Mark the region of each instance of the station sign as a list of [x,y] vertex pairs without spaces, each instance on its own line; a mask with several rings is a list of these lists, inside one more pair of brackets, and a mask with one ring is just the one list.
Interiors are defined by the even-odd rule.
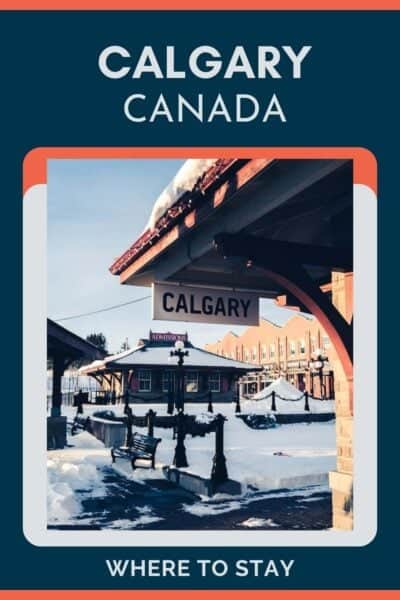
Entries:
[[220,289],[175,285],[167,283],[154,283],[153,288],[153,319],[161,320],[193,322],[216,324],[259,325],[259,295],[252,293]]

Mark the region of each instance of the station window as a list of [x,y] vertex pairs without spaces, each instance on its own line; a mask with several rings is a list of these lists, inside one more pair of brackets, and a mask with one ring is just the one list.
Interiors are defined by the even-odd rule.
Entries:
[[151,388],[152,380],[151,371],[149,370],[139,370],[138,375],[138,391],[141,392],[151,392]]
[[317,347],[316,344],[316,339],[315,337],[311,337],[311,352],[314,353]]
[[175,376],[173,372],[171,371],[163,371],[162,376],[162,391],[165,392],[173,391],[174,389],[174,382]]
[[279,353],[280,357],[283,357],[284,355],[284,343],[281,341],[279,341]]
[[326,350],[330,347],[331,343],[330,342],[330,338],[326,335],[322,337],[322,345],[324,350]]
[[209,391],[213,392],[220,392],[221,383],[220,378],[220,373],[211,373],[208,378]]
[[275,356],[275,345],[273,342],[269,347],[269,353],[270,359],[273,359]]
[[296,343],[294,341],[290,341],[290,355],[295,355],[296,353]]
[[245,360],[248,361],[249,361],[249,350],[246,348],[244,352]]
[[305,354],[306,350],[305,340],[303,339],[302,338],[299,342],[299,353],[301,354]]
[[266,345],[262,345],[262,359],[265,360],[267,359],[267,349]]
[[198,372],[194,371],[188,371],[185,376],[185,389],[187,393],[193,393],[198,392]]
[[256,361],[257,357],[257,348],[254,346],[252,349],[252,360],[255,361]]

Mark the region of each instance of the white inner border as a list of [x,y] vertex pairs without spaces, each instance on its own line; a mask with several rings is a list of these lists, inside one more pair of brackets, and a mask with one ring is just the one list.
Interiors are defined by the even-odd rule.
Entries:
[[372,541],[376,533],[377,521],[377,196],[369,187],[359,184],[354,185],[354,403],[355,409],[354,432],[354,529],[350,531],[212,531],[186,531],[174,530],[173,535],[165,535],[165,531],[126,530],[78,531],[47,530],[46,407],[46,352],[47,284],[47,185],[41,184],[30,187],[23,199],[23,413],[23,529],[25,537],[31,543],[38,546],[249,546],[257,547],[291,546],[363,546]]

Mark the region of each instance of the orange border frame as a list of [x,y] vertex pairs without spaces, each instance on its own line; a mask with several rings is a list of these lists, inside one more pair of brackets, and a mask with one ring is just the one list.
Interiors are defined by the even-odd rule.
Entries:
[[59,600],[71,600],[71,596],[76,600],[112,600],[116,597],[120,600],[132,600],[133,594],[140,595],[140,600],[204,600],[205,594],[211,600],[243,600],[251,596],[251,600],[265,600],[268,594],[268,600],[338,600],[339,596],[341,600],[378,600],[383,597],[387,600],[398,600],[400,596],[400,590],[273,590],[269,589],[257,590],[237,590],[198,589],[183,590],[147,590],[139,589],[121,590],[111,589],[109,590],[0,590],[0,599],[5,600],[24,600],[28,595],[30,600],[53,600],[55,591]]
[[353,159],[354,183],[367,185],[377,194],[377,162],[373,153],[365,148],[355,147],[295,147],[291,148],[277,147],[86,147],[76,148],[54,147],[41,147],[33,149],[26,154],[23,163],[23,189],[24,195],[32,185],[45,184],[47,180],[47,161],[53,159],[131,159],[196,158],[212,157],[231,158],[241,157],[279,159],[333,159]]
[[340,11],[358,10],[362,11],[369,10],[384,11],[400,9],[400,0],[394,0],[289,0],[248,0],[244,3],[237,0],[189,0],[140,0],[10,0],[0,0],[0,10],[72,10],[76,11],[85,10],[110,10],[114,11],[127,10],[140,10],[147,11],[155,10],[182,11],[207,10],[211,11],[220,10],[244,10],[248,11],[259,10],[279,10],[288,11],[292,10],[309,11],[314,10],[319,11],[342,10]]

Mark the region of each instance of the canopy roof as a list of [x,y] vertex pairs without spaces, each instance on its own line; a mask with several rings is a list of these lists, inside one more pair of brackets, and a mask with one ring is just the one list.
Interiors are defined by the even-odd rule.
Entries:
[[[158,367],[172,369],[177,367],[177,357],[170,357],[170,351],[174,349],[174,345],[156,345],[146,343],[122,353],[107,357],[103,360],[95,361],[89,365],[81,368],[81,373],[89,374],[101,371],[109,370],[113,371],[143,367],[143,368]],[[184,368],[189,369],[201,369],[228,370],[242,373],[263,369],[259,365],[246,363],[223,357],[206,351],[187,343],[186,348],[189,353],[184,359]]]
[[[119,275],[121,283],[142,286],[148,286],[157,281],[164,281],[258,291],[262,297],[275,298],[286,293],[286,288],[267,276],[264,270],[241,259],[239,251],[236,258],[224,258],[213,243],[219,233],[223,233],[258,240],[267,256],[295,256],[318,287],[330,282],[332,270],[352,271],[353,189],[353,166],[351,160],[330,158],[294,159],[266,159],[220,159],[205,172],[191,192],[187,191],[171,205],[155,224],[154,229],[148,229],[110,268],[112,274]],[[244,246],[239,237],[237,241],[238,250]]]
[[106,353],[102,350],[90,342],[84,339],[58,324],[50,319],[47,319],[47,352],[48,358],[52,358],[56,355],[61,355],[66,360],[72,361],[78,359],[86,358],[91,360],[96,359],[102,359]]

